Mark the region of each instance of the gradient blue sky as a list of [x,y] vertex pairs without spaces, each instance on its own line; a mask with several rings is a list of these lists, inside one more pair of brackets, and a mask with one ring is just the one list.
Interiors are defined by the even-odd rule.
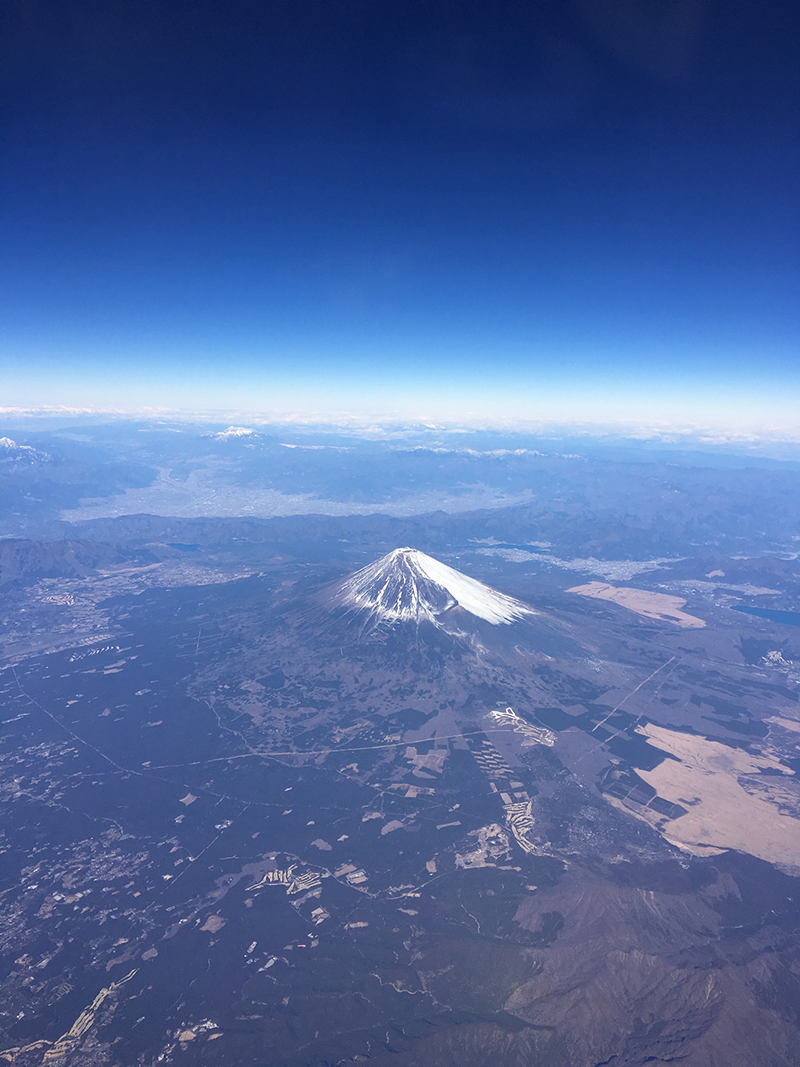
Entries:
[[76,404],[375,412],[427,417],[636,418],[797,426],[800,409],[798,158],[797,8],[779,0],[572,0],[495,3],[389,0],[103,3],[26,1],[4,5],[4,144],[0,327],[4,405]]

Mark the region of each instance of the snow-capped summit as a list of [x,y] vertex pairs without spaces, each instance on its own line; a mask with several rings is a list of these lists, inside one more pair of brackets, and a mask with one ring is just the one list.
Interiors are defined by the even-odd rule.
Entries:
[[215,440],[223,441],[233,439],[238,439],[252,437],[257,437],[258,435],[255,431],[249,428],[233,426],[229,426],[226,430],[206,435]]
[[15,463],[44,463],[49,461],[51,457],[46,453],[30,446],[20,444],[9,437],[2,436],[0,440],[0,462]]
[[396,549],[339,583],[333,595],[334,605],[353,611],[368,612],[375,622],[422,621],[436,622],[438,617],[457,607],[493,625],[509,624],[525,616],[537,614],[531,608],[413,548],[406,547]]

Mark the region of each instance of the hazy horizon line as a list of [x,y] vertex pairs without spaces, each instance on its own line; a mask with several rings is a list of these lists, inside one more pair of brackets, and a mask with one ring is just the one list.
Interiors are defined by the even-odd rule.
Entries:
[[116,405],[42,405],[38,406],[0,406],[0,418],[12,420],[105,419],[112,421],[134,421],[138,419],[234,426],[242,423],[242,428],[282,426],[308,430],[333,430],[363,434],[400,431],[455,434],[460,433],[493,432],[554,436],[560,433],[579,436],[624,438],[630,440],[670,442],[694,438],[706,445],[777,443],[800,444],[800,425],[753,424],[745,426],[720,420],[703,422],[665,418],[634,420],[619,418],[596,419],[576,418],[522,418],[515,416],[465,414],[460,417],[382,412],[367,413],[341,410],[246,409],[237,407],[201,408],[148,405],[127,407]]

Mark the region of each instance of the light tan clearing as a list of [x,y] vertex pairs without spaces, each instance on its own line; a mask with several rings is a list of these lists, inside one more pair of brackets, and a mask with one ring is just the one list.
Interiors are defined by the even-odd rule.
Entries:
[[777,716],[765,720],[769,723],[771,723],[790,731],[800,733],[800,722]]
[[384,836],[403,827],[403,823],[398,820],[391,820],[382,827],[381,831],[381,835]]
[[[678,732],[650,723],[637,729],[655,746],[678,759],[666,759],[652,771],[638,770],[639,776],[655,789],[660,797],[688,808],[687,814],[665,823],[652,809],[643,809],[642,816],[655,823],[668,841],[692,852],[705,854],[709,848],[740,850],[772,863],[800,866],[800,819],[787,813],[787,808],[800,812],[800,782],[776,758],[756,756],[705,737]],[[781,771],[780,776],[763,776],[762,771]]]
[[686,601],[680,597],[633,588],[617,587],[606,583],[594,581],[587,584],[570,588],[568,592],[613,602],[644,617],[660,621],[670,622],[682,628],[701,628],[706,626],[705,621],[682,611]]
[[200,929],[207,932],[214,933],[218,932],[226,923],[225,919],[218,915],[211,915]]
[[178,801],[188,807],[191,804],[197,800],[197,797],[190,792],[185,796]]
[[501,866],[501,861],[510,859],[510,837],[499,824],[494,823],[469,833],[468,838],[471,849],[463,854],[457,853],[455,858],[456,866],[465,869],[472,869],[497,866]]
[[415,746],[408,746],[404,757],[411,762],[413,767],[412,773],[417,777],[432,778],[433,774],[441,774],[443,766],[448,754],[447,750],[433,750],[426,754],[419,754]]

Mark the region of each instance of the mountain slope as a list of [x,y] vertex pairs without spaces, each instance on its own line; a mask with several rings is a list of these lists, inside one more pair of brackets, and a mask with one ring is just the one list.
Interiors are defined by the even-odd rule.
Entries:
[[7,464],[34,465],[50,462],[51,458],[48,454],[27,445],[21,444],[3,435],[0,439],[0,463]]
[[407,547],[396,549],[339,583],[332,596],[332,603],[348,610],[366,613],[375,622],[437,622],[440,616],[457,607],[492,625],[506,625],[536,613],[530,607],[464,574],[417,550]]

